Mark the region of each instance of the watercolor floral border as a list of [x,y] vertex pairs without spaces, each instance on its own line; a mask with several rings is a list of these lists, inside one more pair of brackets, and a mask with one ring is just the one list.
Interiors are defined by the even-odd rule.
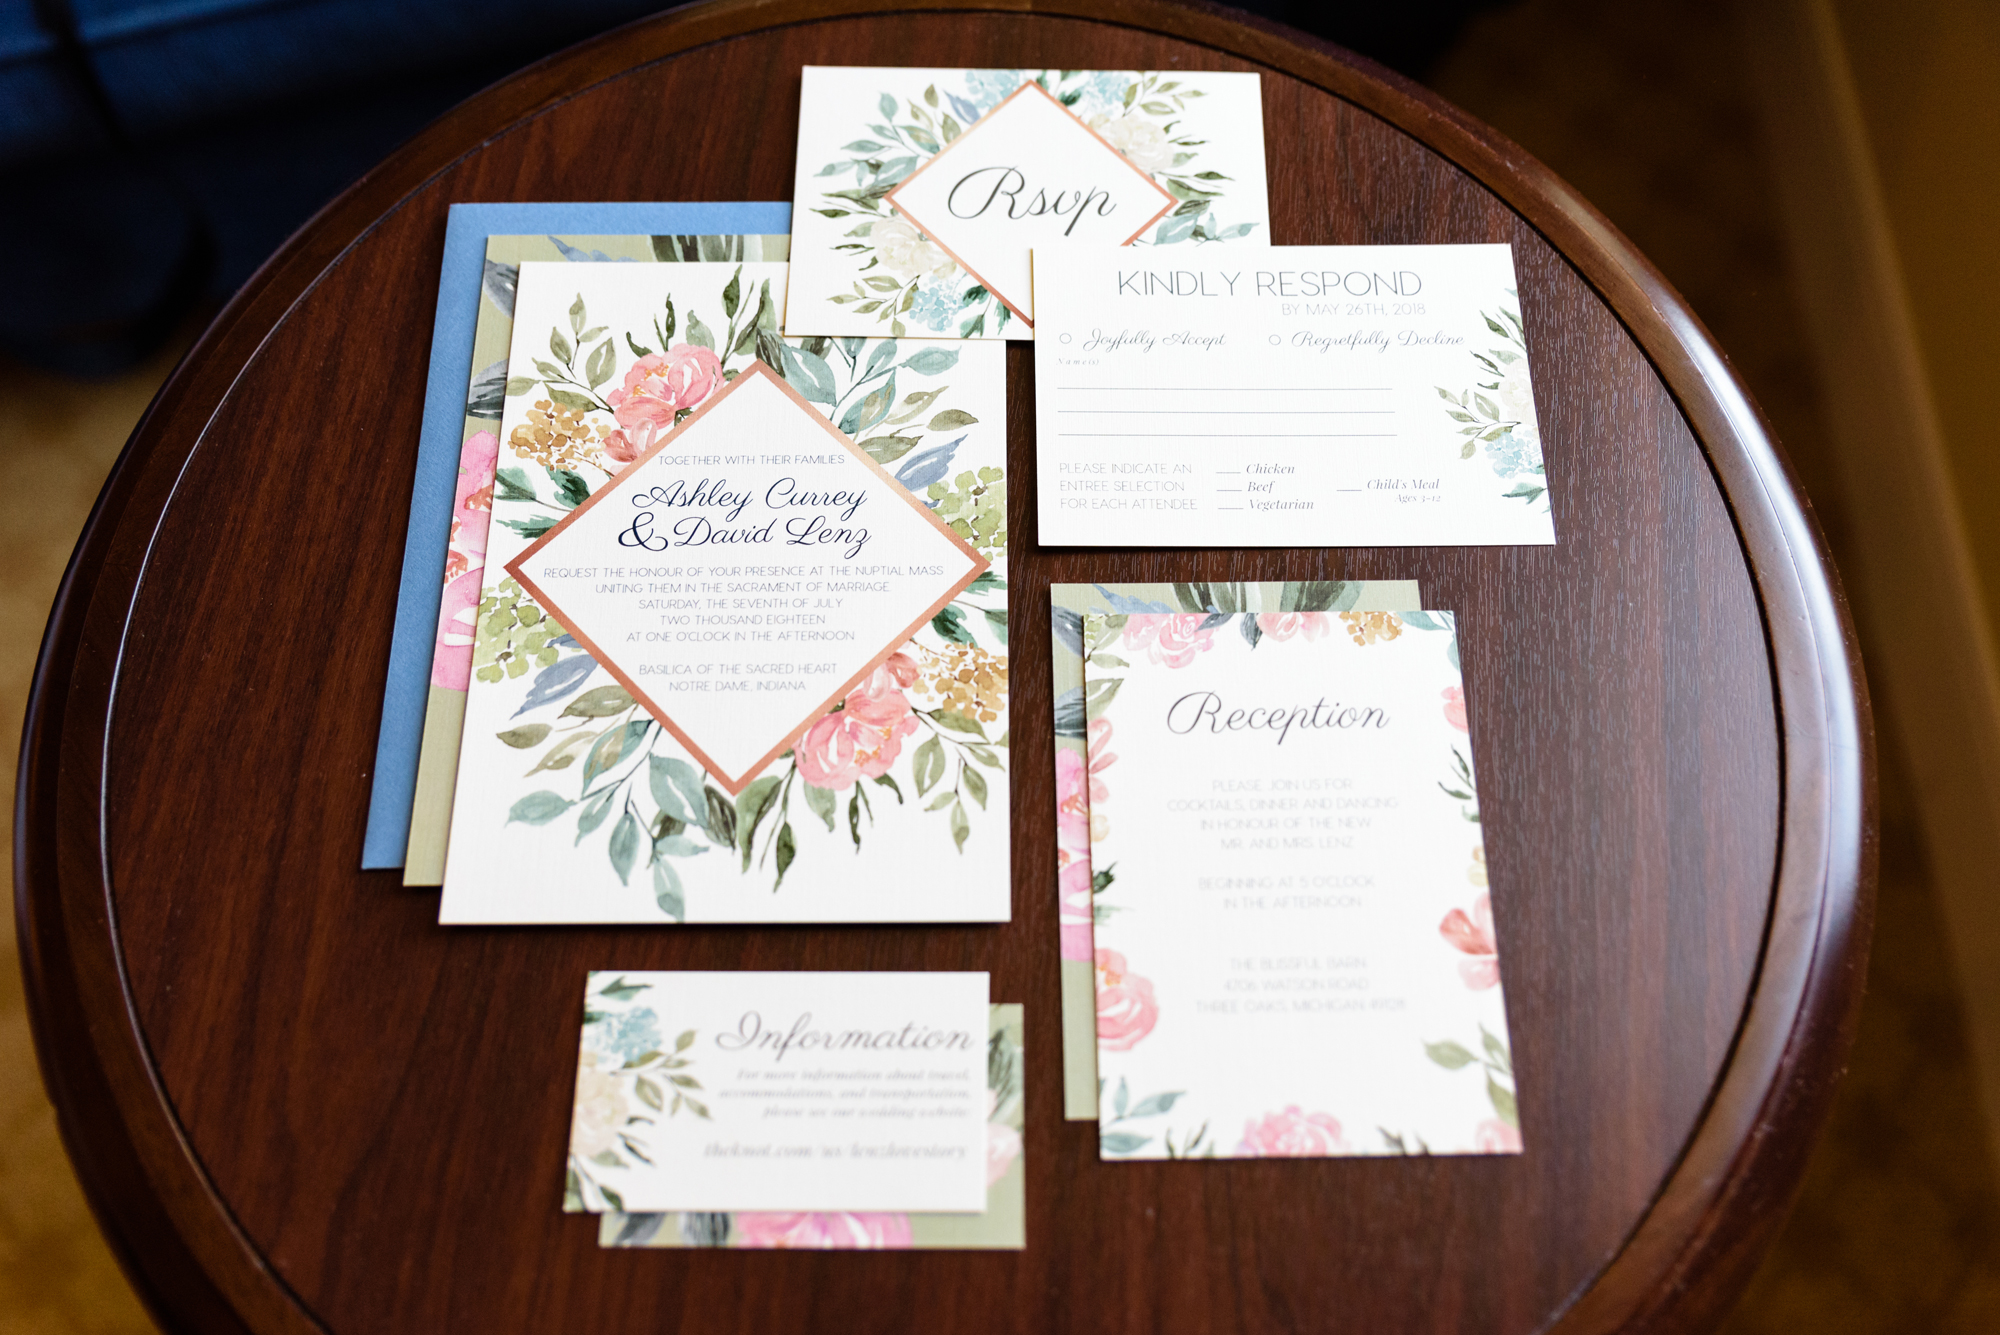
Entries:
[[[596,661],[510,577],[496,582],[478,605],[471,677],[490,684],[534,674],[514,725],[496,734],[504,745],[537,756],[523,778],[550,775],[510,804],[506,821],[540,827],[572,816],[578,846],[605,828],[603,851],[622,884],[645,868],[660,911],[685,922],[685,887],[677,864],[714,851],[771,875],[777,890],[800,852],[791,815],[820,820],[831,834],[843,823],[858,850],[882,800],[942,814],[961,853],[973,829],[966,805],[987,806],[990,773],[1004,773],[1007,735],[1006,477],[999,467],[954,468],[957,453],[978,418],[951,404],[943,377],[959,364],[960,350],[929,344],[910,352],[895,339],[781,339],[769,281],[745,291],[739,265],[707,321],[667,299],[645,329],[616,331],[592,322],[581,294],[547,338],[548,357],[528,356],[535,374],[514,374],[504,386],[509,398],[540,392],[503,445],[514,461],[493,470],[493,520],[527,541],[540,537],[756,358],[776,371],[959,534],[994,563],[912,640],[803,733],[769,772],[730,799],[690,760],[658,749],[666,732],[616,683],[591,686]],[[549,783],[565,770],[580,776],[573,795]]]
[[[1487,330],[1501,341],[1483,352],[1473,352],[1473,384],[1455,392],[1443,386],[1435,387],[1461,440],[1460,459],[1469,461],[1481,452],[1503,485],[1514,484],[1501,495],[1548,511],[1546,476],[1523,328],[1518,312],[1503,305],[1497,313],[1480,312]],[[1506,289],[1507,295],[1519,304],[1516,289]]]
[[[1409,630],[1446,633],[1444,653],[1455,672],[1461,669],[1455,618],[1450,612],[1326,611],[1303,605],[1333,602],[1317,593],[1296,599],[1288,612],[1178,611],[1162,606],[1079,617],[1077,653],[1103,675],[1087,676],[1081,700],[1085,754],[1066,768],[1058,755],[1058,842],[1082,840],[1071,856],[1085,856],[1104,833],[1102,805],[1111,797],[1104,774],[1117,759],[1109,750],[1114,724],[1106,715],[1132,662],[1111,649],[1172,670],[1192,665],[1231,627],[1253,651],[1266,641],[1311,643],[1339,629],[1358,647],[1398,640]],[[1189,1092],[1165,1089],[1134,1098],[1122,1075],[1114,1089],[1099,1078],[1100,1158],[1320,1157],[1438,1152],[1417,1134],[1377,1126],[1381,1147],[1351,1141],[1334,1114],[1290,1105],[1249,1118],[1232,1151],[1224,1152],[1208,1120],[1191,1125],[1162,1121]],[[1449,1071],[1479,1063],[1494,1116],[1475,1127],[1471,1144],[1448,1153],[1519,1153],[1523,1149],[1511,1053],[1505,1041],[1479,1025],[1480,1053],[1449,1039],[1422,1044],[1428,1060]],[[1161,1016],[1153,981],[1134,970],[1124,954],[1108,947],[1093,947],[1099,1052],[1131,1051],[1153,1033]],[[1466,956],[1457,968],[1468,991],[1498,988],[1501,970],[1489,895],[1480,894],[1470,910],[1452,909],[1437,928],[1444,945]],[[1477,825],[1477,787],[1468,752],[1453,745],[1448,779],[1437,786]],[[1441,692],[1441,713],[1451,728],[1470,734],[1463,688],[1455,685]],[[1107,865],[1092,877],[1093,923],[1122,910],[1094,902],[1115,869]],[[1474,838],[1468,880],[1486,886],[1484,842]],[[1067,629],[1059,616],[1056,634],[1062,639]],[[1159,1140],[1159,1152],[1141,1155]],[[1214,606],[1211,595],[1195,605]]]
[[1020,1005],[995,1003],[989,1010],[987,1211],[974,1222],[965,1217],[888,1213],[625,1213],[614,1209],[603,1212],[599,1244],[606,1247],[730,1247],[750,1249],[861,1250],[980,1247],[1015,1248],[1023,1246],[1024,1172],[1017,1166],[1024,1150],[1025,1106],[1025,1059]]
[[816,178],[853,179],[839,188],[823,188],[813,212],[828,219],[854,222],[834,250],[854,263],[852,291],[831,296],[828,301],[885,325],[893,338],[927,330],[948,337],[1002,336],[1013,313],[888,201],[886,196],[1024,83],[1032,80],[1179,202],[1141,244],[1162,245],[1230,240],[1249,235],[1258,223],[1223,221],[1216,208],[1226,208],[1232,177],[1200,163],[1203,141],[1183,125],[1188,103],[1207,95],[1186,72],[1050,70],[963,70],[963,91],[931,85],[912,97],[882,90],[871,112],[860,117],[867,130],[817,171]]

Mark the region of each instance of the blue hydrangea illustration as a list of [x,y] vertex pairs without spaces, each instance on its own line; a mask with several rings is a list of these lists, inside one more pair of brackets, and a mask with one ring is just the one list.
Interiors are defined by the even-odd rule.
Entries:
[[1018,70],[969,70],[967,74],[967,84],[971,102],[982,115],[1018,88],[1023,81],[1023,72]]
[[948,284],[928,284],[920,288],[908,314],[911,323],[937,331],[944,331],[950,326],[958,304]]
[[1530,444],[1509,431],[1486,445],[1487,457],[1497,475],[1503,479],[1534,470],[1537,462]]
[[1125,91],[1132,81],[1128,74],[1109,71],[1098,71],[1075,87],[1081,96],[1071,110],[1083,117],[1122,110]]
[[657,1015],[650,1009],[641,1008],[610,1015],[598,1022],[594,1043],[597,1050],[627,1063],[646,1053],[663,1050],[663,1043]]

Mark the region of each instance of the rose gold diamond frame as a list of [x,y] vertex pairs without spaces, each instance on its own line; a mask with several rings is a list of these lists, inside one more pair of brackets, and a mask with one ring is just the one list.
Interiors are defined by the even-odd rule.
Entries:
[[888,646],[806,714],[803,720],[739,776],[727,775],[632,678],[616,665],[589,637],[567,620],[552,599],[522,572],[521,566],[612,491],[616,480],[600,489],[504,567],[526,589],[545,612],[556,619],[651,716],[692,754],[733,798],[836,703],[905,644],[921,628],[992,564],[888,473],[761,360],[754,360],[749,368],[620,472],[620,477],[653,459],[710,411],[753,377],[763,376],[794,401],[806,416],[885,482],[938,531],[973,562],[971,570],[889,642]]
[[1031,330],[1034,326],[1033,319],[940,239],[938,235],[896,198],[899,192],[968,140],[973,134],[1016,98],[1031,91],[1038,93],[1100,143],[1120,162],[1166,198],[1167,204],[1118,245],[1128,246],[1163,217],[1180,202],[1129,159],[1032,78],[1024,83],[960,134],[958,138],[892,189],[883,199],[900,213],[991,293]]

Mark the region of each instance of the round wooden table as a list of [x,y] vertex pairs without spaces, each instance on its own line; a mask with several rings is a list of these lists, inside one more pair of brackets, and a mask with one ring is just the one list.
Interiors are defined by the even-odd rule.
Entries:
[[[106,1231],[165,1326],[184,1331],[1192,1332],[1705,1330],[1728,1308],[1784,1214],[1841,1064],[1861,991],[1874,868],[1871,733],[1851,628],[1819,538],[1755,409],[1684,303],[1603,219],[1516,147],[1420,90],[1341,51],[1217,12],[1136,0],[922,0],[734,0],[657,17],[538,65],[455,110],[324,211],[251,280],[165,387],[107,485],[55,606],[27,723],[18,814],[17,914],[40,1055],[71,1153]],[[442,930],[434,895],[358,867],[448,203],[461,200],[784,199],[791,183],[801,64],[1260,70],[1277,243],[1511,242],[1517,263],[1560,542],[1552,548],[1057,551],[1036,544],[1031,352],[1009,349],[1015,647],[1014,922],[998,927]],[[1427,605],[1459,611],[1528,1151],[1521,1158],[1100,1164],[1093,1126],[1061,1121],[1046,584],[1058,579],[1420,578]],[[990,969],[994,998],[1028,1005],[1028,1245],[1025,1252],[854,1254],[599,1250],[595,1222],[559,1212],[583,975],[591,968]]]

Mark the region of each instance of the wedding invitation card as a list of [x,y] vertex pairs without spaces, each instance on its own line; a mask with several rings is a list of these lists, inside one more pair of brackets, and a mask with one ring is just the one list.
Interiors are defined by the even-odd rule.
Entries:
[[1110,810],[1091,810],[1092,791],[1106,791],[1093,774],[1112,762],[1108,750],[1089,760],[1084,746],[1089,730],[1109,730],[1099,718],[1105,689],[1086,701],[1082,652],[1084,619],[1089,615],[1143,612],[1255,612],[1277,630],[1303,614],[1387,611],[1422,606],[1418,582],[1414,580],[1076,584],[1052,584],[1052,667],[1056,741],[1057,888],[1060,941],[1065,1118],[1090,1121],[1097,1117],[1096,1012],[1093,931],[1096,898],[1113,884],[1113,873],[1092,874],[1092,834],[1109,828]]
[[602,1247],[860,1250],[994,1249],[1019,1250],[1025,1246],[1024,1080],[1023,1009],[1019,1004],[990,1005],[986,1060],[986,1204],[979,1214],[876,1212],[607,1212],[600,1216],[599,1242]]
[[986,1207],[989,1163],[988,976],[982,973],[674,972],[591,973],[588,983],[565,1194],[566,1211],[980,1212]]
[[1269,224],[1259,75],[1252,73],[805,66],[803,72],[792,257],[795,265],[784,322],[787,334],[1028,338],[1035,319],[1029,257],[1033,247],[1177,247],[1176,255],[1216,241],[1267,245]]
[[758,239],[773,249],[739,258],[784,259],[791,209],[786,203],[513,202],[454,204],[449,208],[411,501],[361,863],[366,870],[400,868],[408,845],[438,607],[454,513],[454,482],[464,441],[482,427],[468,420],[467,379],[506,355],[506,337],[495,343],[475,339],[491,295],[482,288],[489,236],[533,236],[569,246],[572,252],[553,251],[545,257],[630,259],[624,243],[636,242],[649,251],[726,236]]
[[1219,611],[1092,614],[1082,628],[1091,791],[1092,869],[1109,883],[1094,897],[1100,1152],[1105,1159],[1520,1152],[1522,1142],[1455,621],[1451,612],[1300,612],[1279,616]]
[[655,235],[651,236],[495,236],[487,237],[471,351],[469,384],[465,392],[457,474],[450,492],[450,524],[432,647],[428,694],[408,820],[404,885],[432,887],[441,883],[479,604],[484,586],[484,557],[499,450],[498,428],[503,409],[518,267],[521,261],[591,263],[675,263],[785,260],[788,236]]
[[440,918],[443,923],[1005,921],[1009,913],[1003,360],[1000,346],[891,340],[778,338],[786,266],[771,264],[574,265],[522,263]]
[[1038,515],[1042,542],[1059,546],[1274,547],[1553,544],[1555,532],[1511,249],[1497,244],[1209,249],[1168,252],[1070,246],[1036,251]]

